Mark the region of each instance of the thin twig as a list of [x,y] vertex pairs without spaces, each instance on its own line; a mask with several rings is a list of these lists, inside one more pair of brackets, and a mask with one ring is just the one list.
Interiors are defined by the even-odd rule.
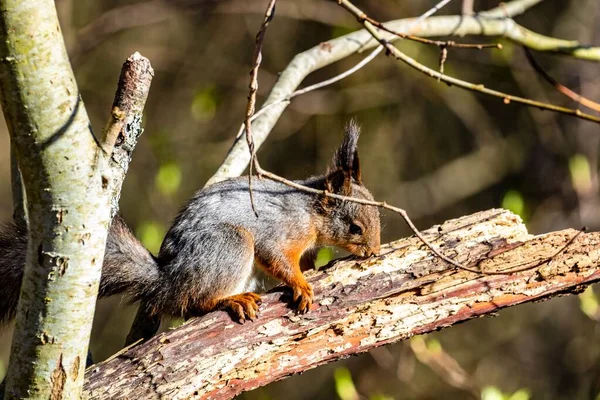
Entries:
[[389,28],[380,22],[364,14],[357,17],[357,20],[361,23],[366,20],[378,28],[401,38],[425,44],[448,48],[450,47],[466,49],[477,49],[479,50],[489,48],[501,49],[502,45],[498,43],[476,44],[471,43],[469,44],[457,43],[454,41],[444,41],[428,39],[413,35],[402,33]]
[[[571,109],[516,96],[511,95],[491,89],[486,88],[484,85],[471,83],[444,75],[418,62],[405,54],[380,35],[375,26],[365,19],[363,19],[362,24],[371,35],[375,39],[386,48],[387,53],[404,62],[415,69],[425,74],[449,84],[468,90],[482,93],[501,98],[506,105],[512,102],[523,104],[529,106],[536,107],[540,109],[553,111],[573,116],[594,122],[600,123],[600,118],[592,115],[583,113],[579,110],[575,109]],[[347,0],[333,0],[358,18],[365,13]]]
[[252,187],[252,182],[253,168],[258,171],[260,169],[256,155],[256,150],[254,144],[251,128],[251,119],[255,111],[256,95],[258,88],[258,72],[262,59],[262,50],[264,39],[268,25],[274,16],[275,7],[277,0],[270,0],[266,10],[263,22],[256,36],[256,42],[252,69],[250,73],[251,77],[249,88],[250,89],[248,99],[244,123],[246,131],[246,137],[247,143],[251,156],[248,178],[249,182],[249,192],[252,209],[256,217],[258,217],[254,201]]
[[561,84],[549,75],[534,58],[532,53],[527,47],[523,47],[528,61],[537,73],[545,80],[556,88],[560,92],[576,102],[595,111],[600,112],[600,104],[589,99],[573,91],[567,87]]
[[388,204],[385,202],[381,202],[339,195],[323,190],[308,187],[286,179],[259,167],[256,172],[261,176],[286,185],[295,189],[322,196],[333,198],[338,200],[352,202],[364,205],[379,207],[399,214],[415,235],[423,244],[431,250],[434,255],[457,268],[466,271],[478,274],[487,275],[505,275],[525,271],[550,261],[565,250],[569,245],[573,243],[582,232],[584,232],[584,228],[576,234],[555,254],[550,257],[536,261],[524,267],[505,271],[484,271],[480,269],[465,266],[443,254],[430,243],[415,226],[405,210]]
[[[308,86],[305,88],[295,91],[286,98],[276,100],[265,105],[258,111],[251,116],[250,121],[252,122],[269,109],[275,105],[285,102],[290,102],[292,98],[327,86],[339,81],[359,70],[375,58],[384,49],[380,46],[373,50],[370,54],[354,66],[346,71],[324,81]],[[244,132],[245,128],[245,123],[243,123],[240,128],[236,136],[236,138],[240,137]]]
[[463,0],[462,6],[461,9],[461,14],[463,15],[470,16],[474,14],[474,0]]
[[[542,0],[513,0],[504,4],[501,13],[497,16],[498,8],[478,13],[476,17],[454,16],[434,16],[427,20],[427,24],[421,24],[417,33],[422,36],[464,36],[469,35],[490,36],[500,36],[529,47],[537,51],[556,52],[570,55],[575,58],[599,61],[600,57],[600,47],[581,46],[579,42],[563,40],[544,36],[529,30],[502,16],[513,18]],[[296,55],[280,75],[264,104],[273,104],[253,124],[253,138],[257,149],[262,145],[289,103],[285,101],[274,103],[287,97],[298,88],[307,75],[348,56],[364,50],[380,47],[380,43],[370,39],[370,35],[365,29],[327,41],[326,52],[322,43]],[[246,142],[239,136],[233,143],[221,165],[209,180],[207,185],[229,178],[242,175],[250,160]],[[407,18],[386,22],[386,26],[393,28],[401,32],[414,32],[411,28],[420,19]],[[386,39],[393,41],[400,38],[385,33]]]
[[[291,99],[302,94],[328,86],[345,78],[362,68],[376,57],[383,49],[383,47],[378,46],[366,57],[353,67],[346,71],[331,78],[326,80],[295,91],[287,97],[270,102],[262,107],[259,111],[255,113],[250,120],[251,122],[275,105],[286,102],[289,103]],[[438,11],[451,0],[443,0],[410,23],[406,28],[406,32],[410,32],[414,28],[421,22]],[[244,133],[245,123],[243,123],[240,128],[236,136],[236,139],[240,137]],[[431,41],[438,45],[453,43],[451,42]],[[396,34],[403,38],[406,34],[398,32]],[[472,45],[476,47],[481,45]],[[497,45],[501,48],[501,45]]]
[[440,77],[437,78],[439,83],[440,79],[440,78],[444,73],[444,66],[447,59],[448,53],[448,51],[446,47],[441,47],[440,50],[439,65],[439,69]]
[[[488,272],[465,266],[458,262],[444,255],[429,242],[416,227],[411,220],[405,210],[397,207],[391,206],[384,202],[380,202],[339,195],[327,191],[308,187],[286,179],[261,168],[258,162],[256,154],[253,147],[253,140],[251,128],[251,119],[253,114],[258,84],[257,79],[258,70],[260,65],[262,45],[267,26],[273,16],[273,10],[276,0],[271,0],[265,14],[265,19],[257,35],[254,67],[251,73],[252,77],[250,87],[250,93],[248,97],[248,103],[245,121],[246,135],[249,150],[251,154],[251,168],[253,167],[258,176],[267,178],[284,184],[288,186],[302,191],[332,198],[344,201],[348,201],[360,204],[379,207],[398,213],[421,242],[427,246],[432,252],[436,256],[459,269],[474,273],[491,275],[496,274],[503,275],[531,268],[536,265],[521,269],[502,272]],[[251,201],[254,211],[257,216],[253,201],[252,193],[251,178],[252,174],[250,171],[249,178],[249,188]],[[567,246],[573,242],[581,232],[578,232],[567,244]],[[363,22],[367,28],[372,25],[365,19]],[[344,0],[339,0],[339,4],[348,3]],[[441,2],[445,4],[451,0]],[[559,251],[561,252],[567,247],[566,246]],[[363,14],[361,11],[356,8],[354,8]]]
[[419,17],[417,18],[413,24],[412,23],[408,30],[410,33],[410,30],[421,22],[437,12],[438,11],[443,7],[448,4],[451,0],[442,0],[433,7],[424,13]]
[[444,66],[448,56],[448,49],[452,47],[466,49],[478,49],[478,50],[490,48],[502,49],[502,45],[498,43],[486,44],[463,44],[452,41],[446,41],[432,40],[399,32],[387,27],[382,23],[374,19],[363,13],[357,17],[358,21],[362,23],[367,21],[378,28],[401,38],[436,46],[440,49],[439,64],[439,70],[440,76],[438,76],[438,83],[441,79],[441,77],[444,73]]
[[[574,235],[556,252],[550,256],[543,258],[539,260],[530,262],[523,265],[517,268],[499,271],[486,271],[480,270],[480,273],[486,275],[498,275],[511,274],[525,271],[550,262],[567,249],[582,233],[586,232],[587,227],[583,227]],[[494,259],[491,257],[487,259]]]

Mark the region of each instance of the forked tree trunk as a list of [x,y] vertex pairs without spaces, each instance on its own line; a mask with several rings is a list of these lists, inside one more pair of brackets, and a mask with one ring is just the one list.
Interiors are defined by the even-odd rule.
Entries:
[[53,0],[1,0],[0,5],[0,82],[2,97],[2,107],[14,145],[28,200],[29,245],[7,380],[6,398],[75,398],[80,394],[109,218],[108,192],[102,174],[106,159],[100,154],[68,60]]
[[505,210],[491,210],[449,221],[426,231],[426,236],[445,252],[465,265],[481,267],[486,271],[502,271],[532,265],[531,269],[514,274],[488,275],[459,271],[436,258],[415,238],[403,239],[383,246],[381,256],[363,260],[353,258],[337,261],[322,271],[309,273],[309,281],[315,286],[315,307],[306,315],[297,315],[287,307],[281,292],[266,294],[260,317],[243,325],[235,324],[224,312],[215,312],[195,320],[90,368],[86,374],[85,395],[92,399],[151,398],[196,398],[229,399],[240,393],[341,358],[423,333],[434,331],[473,318],[493,313],[504,307],[578,291],[600,279],[600,233],[582,234],[550,262],[545,262],[562,248],[578,232],[569,230],[537,236],[529,235],[518,217]]
[[[67,56],[53,0],[0,0],[0,88],[2,96],[2,107],[26,190],[29,231],[27,258],[16,321],[5,393],[6,399],[78,399],[82,389],[86,357],[104,253],[106,234],[111,217],[116,211],[121,186],[140,128],[141,113],[148,92],[152,71],[148,61],[137,54],[128,60],[130,69],[125,68],[115,102],[111,120],[102,135],[94,136]],[[119,134],[124,138],[114,149]],[[19,193],[15,193],[15,200],[20,201]],[[125,87],[127,81],[133,86]]]

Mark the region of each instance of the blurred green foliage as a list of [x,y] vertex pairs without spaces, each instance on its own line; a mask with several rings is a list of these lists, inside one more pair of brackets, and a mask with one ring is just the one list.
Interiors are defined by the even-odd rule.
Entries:
[[507,209],[520,216],[525,222],[525,212],[526,208],[525,201],[522,195],[519,191],[515,190],[508,190],[503,197],[501,207]]
[[197,121],[210,121],[215,117],[217,108],[217,104],[214,86],[198,91],[194,96],[190,108],[193,119]]
[[144,221],[137,227],[136,231],[136,235],[144,246],[154,254],[157,254],[159,250],[164,236],[166,232],[166,228],[161,223],[154,221]]
[[592,185],[592,179],[591,175],[590,164],[585,155],[581,154],[574,154],[569,160],[569,169],[574,188],[579,192],[585,193],[589,191]]
[[588,287],[584,292],[579,295],[580,305],[582,312],[591,318],[597,320],[600,316],[599,308],[600,306],[597,296],[596,296],[592,287]]
[[336,390],[338,397],[342,400],[359,400],[359,395],[354,384],[350,371],[346,368],[342,367],[338,368],[334,371],[334,377]]
[[334,250],[330,247],[324,247],[318,250],[316,261],[315,259],[315,265],[317,269],[325,265],[331,261],[334,257]]
[[496,387],[492,386],[486,386],[482,391],[481,396],[481,400],[528,400],[531,398],[529,392],[525,389],[520,389],[513,393],[509,394],[504,393]]
[[181,184],[182,178],[182,172],[180,167],[174,162],[170,162],[160,166],[158,172],[156,176],[155,185],[158,191],[164,195],[169,196],[175,193],[179,188]]

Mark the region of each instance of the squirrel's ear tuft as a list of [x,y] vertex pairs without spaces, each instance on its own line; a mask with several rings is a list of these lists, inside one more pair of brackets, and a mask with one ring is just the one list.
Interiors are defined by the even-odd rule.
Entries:
[[334,157],[334,162],[336,169],[340,169],[344,172],[357,183],[361,184],[361,173],[357,145],[361,130],[359,124],[355,119],[351,119],[346,125],[344,131],[344,138]]
[[[351,119],[345,126],[345,132],[343,141],[335,153],[332,164],[328,171],[328,175],[331,176],[342,173],[343,177],[343,185],[350,189],[351,185],[351,180],[358,184],[362,184],[360,165],[357,147],[358,139],[360,135],[360,127],[355,119]],[[338,191],[342,188],[337,187]]]

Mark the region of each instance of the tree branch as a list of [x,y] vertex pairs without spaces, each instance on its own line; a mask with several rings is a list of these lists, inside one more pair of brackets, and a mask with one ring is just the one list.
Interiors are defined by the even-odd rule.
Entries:
[[[521,303],[550,298],[559,294],[574,293],[600,279],[600,233],[588,233],[581,236],[550,263],[511,275],[481,275],[457,270],[432,255],[415,236],[385,245],[380,256],[362,260],[350,258],[334,262],[325,269],[306,275],[315,290],[315,304],[308,314],[298,315],[283,302],[289,294],[281,289],[263,296],[261,315],[256,321],[240,325],[231,321],[225,312],[215,312],[191,321],[175,330],[160,335],[107,361],[91,367],[86,374],[85,395],[92,399],[127,398],[202,398],[229,399],[240,393],[329,362],[416,335],[433,331],[480,316],[493,314],[500,309]],[[554,255],[576,233],[570,230],[535,236],[529,235],[518,217],[504,210],[490,210],[447,222],[424,232],[427,238],[463,264],[482,266],[486,270],[499,272]]]
[[110,157],[109,170],[110,168],[112,195],[110,199],[111,219],[118,212],[121,187],[127,173],[132,154],[143,131],[142,124],[143,112],[154,73],[149,60],[136,52],[128,58],[122,67],[113,103],[111,114],[103,131],[103,148]]
[[529,49],[525,48],[524,49],[526,57],[529,63],[536,72],[540,76],[557,90],[574,101],[597,112],[600,112],[600,104],[577,93],[555,80],[550,74],[545,71],[542,67],[535,59],[532,53]]
[[26,193],[29,224],[27,253],[12,343],[5,398],[77,398],[81,392],[86,357],[100,277],[109,217],[108,202],[109,197],[103,175],[106,158],[101,155],[75,81],[59,26],[54,0],[1,0],[0,6],[0,85],[2,108],[8,126]]
[[440,81],[468,90],[478,92],[503,99],[505,104],[512,102],[538,108],[544,110],[548,110],[574,116],[600,124],[600,117],[595,116],[583,113],[578,109],[571,109],[540,102],[517,96],[511,95],[488,88],[481,84],[475,84],[451,77],[447,76],[443,74],[443,63],[445,58],[440,58],[440,73],[418,62],[401,51],[384,38],[366,15],[362,11],[347,0],[335,0],[344,8],[355,16],[367,30],[381,45],[385,47],[387,52],[397,59],[402,61],[413,68]]
[[[581,59],[600,61],[600,47],[581,46],[578,42],[557,39],[540,35],[530,31],[514,22],[511,18],[525,11],[541,0],[516,0],[507,3],[500,7],[472,16],[436,16],[428,18],[410,30],[411,34],[423,37],[445,37],[474,35],[492,37],[504,37],[517,43],[538,51],[560,52]],[[313,72],[353,54],[379,45],[366,30],[361,30],[323,43],[295,56],[282,73],[264,104],[270,108],[253,122],[253,133],[256,150],[260,147],[289,103],[281,100],[290,97],[306,76]],[[234,142],[221,166],[209,181],[208,184],[241,175],[248,164],[250,157],[246,143],[239,137]],[[413,18],[385,22],[386,27],[401,32],[406,32],[413,22]],[[391,42],[398,39],[395,35],[383,33],[383,38]],[[270,106],[273,102],[278,104]]]

